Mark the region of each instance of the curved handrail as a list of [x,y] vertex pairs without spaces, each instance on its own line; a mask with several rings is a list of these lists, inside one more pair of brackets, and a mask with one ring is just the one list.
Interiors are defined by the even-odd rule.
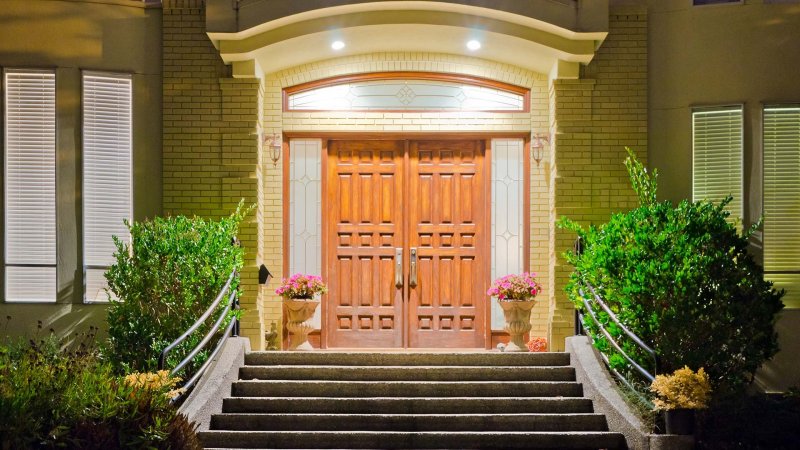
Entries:
[[[167,355],[200,327],[218,307],[227,294],[227,304],[220,312],[218,317],[199,343],[170,371],[170,375],[174,375],[186,366],[200,351],[204,349],[221,328],[224,321],[228,316],[230,311],[239,309],[237,290],[230,288],[237,273],[234,269],[223,287],[213,302],[207,309],[194,323],[190,328],[174,341],[167,346],[159,355],[158,370],[165,370]],[[174,404],[181,400],[199,380],[224,345],[229,336],[238,336],[239,330],[239,320],[235,316],[226,327],[221,337],[207,359],[201,366],[183,386],[177,395],[169,400]]]
[[[227,281],[216,298],[208,308],[194,323],[190,328],[179,337],[171,343],[160,353],[158,365],[158,370],[163,370],[166,364],[166,357],[171,351],[186,339],[204,323],[211,314],[219,305],[219,304],[229,290],[236,273],[235,268],[231,273]],[[174,370],[170,373],[174,374],[178,370]]]
[[595,300],[608,315],[617,326],[633,341],[640,347],[648,353],[654,358],[656,358],[656,352],[649,346],[643,342],[643,340],[621,323],[617,316],[599,296],[593,286],[584,280],[582,280],[583,284],[587,286],[591,292]]
[[[658,373],[658,354],[652,347],[648,345],[637,335],[621,322],[617,316],[603,300],[592,285],[578,272],[580,286],[578,290],[583,304],[583,308],[588,312],[591,319],[608,341],[626,360],[633,367],[648,381],[652,382]],[[643,367],[624,351],[621,346],[608,331],[599,320],[594,308],[590,305],[590,301],[598,305],[629,339],[651,357],[653,362],[653,373]],[[605,363],[614,374],[635,392],[631,383],[621,374],[610,366],[608,358],[601,353]],[[583,330],[581,326],[585,317],[581,312],[580,308],[576,308],[576,334],[582,334]],[[583,252],[583,243],[580,237],[575,241],[574,248],[575,253],[579,255]],[[584,290],[583,285],[590,291],[591,295],[588,300]]]
[[[582,289],[578,289],[582,297],[583,305],[591,318],[612,346],[644,377],[651,383],[656,377],[639,364],[628,355],[611,335],[598,319],[594,311],[586,297]],[[629,331],[628,332],[632,336],[632,340],[644,350],[653,356],[654,362],[654,372],[657,372],[657,358],[655,352],[643,343],[639,337]],[[610,311],[605,303],[594,293],[594,299],[609,315],[615,323],[619,323],[614,313]],[[582,320],[585,316],[579,313],[579,318]],[[584,281],[587,286],[592,289],[590,285]]]

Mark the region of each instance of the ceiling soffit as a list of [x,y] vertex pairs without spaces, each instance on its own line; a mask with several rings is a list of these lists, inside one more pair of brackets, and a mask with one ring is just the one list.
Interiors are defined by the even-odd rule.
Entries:
[[[561,67],[588,63],[607,34],[607,30],[575,31],[533,17],[468,5],[447,2],[415,1],[360,2],[356,4],[316,9],[278,18],[240,30],[232,22],[244,21],[236,17],[244,11],[226,10],[221,1],[230,8],[230,0],[208,0],[207,17],[208,33],[226,63],[254,60],[257,71],[268,73],[319,60],[364,53],[408,51],[466,55],[516,65],[541,73],[552,73]],[[575,8],[563,8],[562,15],[569,16],[557,21],[561,23],[578,23],[582,12]],[[607,27],[607,1],[595,0],[606,6],[592,14],[605,14],[604,20],[592,20],[598,28]],[[470,51],[465,47],[466,40],[477,39],[483,44],[480,50]],[[335,40],[342,40],[347,46],[339,51],[333,51],[329,45]],[[251,8],[270,2],[253,2]],[[563,0],[564,5],[574,2]]]

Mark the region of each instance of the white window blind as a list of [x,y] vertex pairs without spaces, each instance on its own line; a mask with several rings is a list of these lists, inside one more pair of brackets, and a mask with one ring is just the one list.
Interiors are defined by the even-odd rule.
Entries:
[[776,287],[786,289],[785,304],[790,307],[800,307],[800,106],[777,106],[764,108],[763,121],[764,159],[764,265],[767,278],[775,282]]
[[726,208],[731,214],[729,220],[732,222],[743,216],[742,200],[743,171],[742,167],[743,151],[743,111],[741,106],[696,110],[692,112],[693,130],[693,201],[705,200],[717,202],[729,195],[734,197]]
[[55,166],[55,73],[51,71],[5,70],[4,75],[5,110],[5,301],[22,302],[56,302],[56,233]]
[[112,236],[117,236],[125,242],[129,242],[129,231],[122,221],[132,217],[131,180],[132,128],[132,86],[131,77],[126,75],[114,75],[86,72],[83,77],[83,249],[85,272],[85,302],[106,301],[104,272],[114,262],[113,255],[115,249]]

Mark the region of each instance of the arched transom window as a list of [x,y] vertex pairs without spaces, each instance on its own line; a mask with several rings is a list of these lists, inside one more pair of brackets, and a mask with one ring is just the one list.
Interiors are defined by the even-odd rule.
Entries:
[[366,74],[322,80],[285,89],[285,110],[290,111],[471,111],[496,112],[523,112],[529,109],[529,90],[517,86],[479,78],[444,74],[420,73],[381,73],[375,74]]

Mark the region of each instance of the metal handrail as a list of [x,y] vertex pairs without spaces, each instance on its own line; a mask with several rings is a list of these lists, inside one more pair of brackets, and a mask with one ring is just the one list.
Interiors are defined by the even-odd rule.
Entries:
[[[654,374],[643,367],[625,352],[598,319],[594,310],[587,299],[583,289],[579,290],[584,307],[593,321],[609,342],[637,371],[649,381],[652,382],[655,378]],[[636,335],[621,324],[616,316],[595,292],[593,287],[583,279],[582,283],[588,287],[592,292],[594,300],[625,333],[630,337],[633,342],[653,358],[653,372],[656,373],[658,369],[657,356],[654,350],[648,346]],[[579,312],[579,319],[582,321],[585,316]]]
[[[633,342],[653,358],[653,374],[635,361],[628,355],[598,319],[582,288],[578,288],[583,305],[589,316],[611,345],[646,379],[652,383],[658,373],[658,354],[640,338],[621,323],[618,318],[585,279],[581,278],[581,283],[591,290],[593,299],[623,331]],[[636,389],[629,379],[611,366],[609,359],[603,352],[599,352],[606,366],[618,380],[622,383],[646,405],[654,407],[653,403]],[[578,308],[576,312],[576,334],[583,334],[582,324],[585,317]]]
[[[188,330],[170,344],[160,353],[158,365],[158,370],[163,370],[166,364],[166,358],[169,352],[170,352],[187,338],[202,325],[217,307],[227,292],[229,290],[235,275],[236,271],[233,270],[224,286],[213,302],[208,308],[194,323]],[[174,371],[170,374],[173,374],[177,371]]]
[[[591,292],[591,297],[603,310],[611,319],[628,337],[635,344],[652,357],[653,361],[653,373],[651,373],[635,361],[624,351],[616,340],[611,335],[598,319],[594,310],[589,303],[583,289],[579,287],[578,290],[584,307],[595,324],[604,335],[610,344],[644,377],[651,382],[655,379],[655,375],[658,374],[658,356],[656,352],[652,347],[648,345],[619,320],[617,316],[608,306],[598,294],[594,287],[578,272],[580,284],[587,287]],[[585,316],[580,312],[580,308],[576,308],[576,317],[575,330],[576,334],[583,334],[583,329],[582,324]],[[577,255],[583,254],[583,239],[579,236],[574,243],[573,251]],[[603,355],[607,366],[632,389],[631,383],[610,366],[607,358]]]
[[[190,328],[174,341],[167,346],[159,355],[158,370],[165,370],[167,355],[185,340],[201,326],[218,307],[227,294],[227,304],[220,313],[219,316],[200,342],[170,371],[170,375],[174,375],[186,366],[199,352],[205,348],[219,330],[230,311],[239,309],[237,290],[230,288],[237,273],[234,268],[227,281],[213,302],[206,310],[193,324]],[[216,346],[207,359],[186,383],[182,387],[182,391],[170,400],[173,403],[177,402],[190,391],[203,374],[224,344],[229,336],[239,336],[239,320],[235,316],[226,327]]]

